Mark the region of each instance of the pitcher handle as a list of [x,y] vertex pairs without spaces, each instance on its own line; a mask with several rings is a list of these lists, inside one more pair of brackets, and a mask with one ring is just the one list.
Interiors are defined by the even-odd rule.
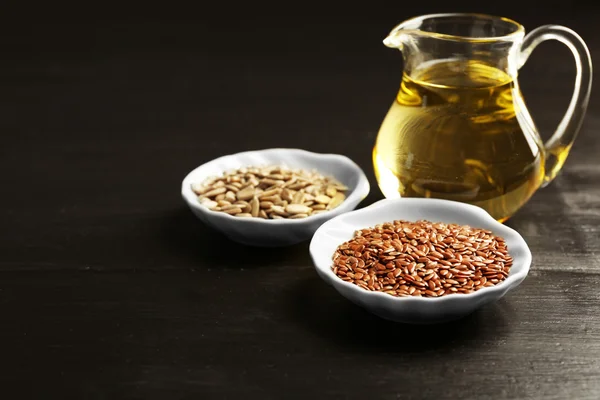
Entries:
[[592,78],[592,67],[590,54],[586,45],[580,36],[572,30],[563,26],[555,25],[545,25],[535,29],[525,36],[518,59],[519,70],[525,63],[534,49],[542,42],[548,40],[556,40],[566,45],[571,51],[575,59],[576,69],[576,75],[573,95],[566,112],[554,133],[545,144],[546,162],[546,174],[542,186],[549,184],[556,176],[562,167],[569,153],[571,147],[582,125],[588,105],[591,90]]

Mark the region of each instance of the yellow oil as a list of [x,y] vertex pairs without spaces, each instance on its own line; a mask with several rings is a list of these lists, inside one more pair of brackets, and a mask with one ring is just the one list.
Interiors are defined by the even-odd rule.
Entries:
[[544,159],[543,146],[525,106],[516,81],[499,69],[471,60],[445,60],[430,65],[408,75],[404,74],[398,95],[381,126],[373,152],[374,169],[379,185],[385,197],[430,197],[461,201],[482,207],[499,221],[504,221],[515,213],[530,197],[544,180]]

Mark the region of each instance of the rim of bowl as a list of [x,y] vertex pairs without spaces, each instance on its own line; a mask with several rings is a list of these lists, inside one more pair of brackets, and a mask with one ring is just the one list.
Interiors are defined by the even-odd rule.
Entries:
[[[322,220],[328,220],[344,213],[344,207],[352,203],[358,204],[370,193],[370,186],[366,175],[360,166],[348,157],[340,154],[332,153],[318,153],[302,149],[290,148],[268,148],[270,149],[252,150],[224,155],[209,161],[195,168],[186,175],[182,182],[181,193],[183,198],[189,206],[204,213],[213,217],[233,220],[248,224],[252,223],[277,225],[278,224],[301,224],[307,222]],[[299,219],[273,219],[251,218],[239,218],[222,212],[210,210],[198,203],[197,196],[192,190],[190,181],[192,176],[196,171],[209,165],[223,160],[223,159],[255,154],[275,153],[282,152],[302,154],[315,158],[329,158],[339,163],[350,167],[358,178],[356,186],[339,206],[326,213],[322,213]]]
[[[532,259],[531,251],[522,236],[515,230],[497,221],[482,208],[472,205],[455,201],[430,198],[400,198],[396,199],[383,199],[361,209],[352,211],[335,217],[326,222],[317,229],[310,242],[309,251],[315,267],[328,276],[332,284],[342,284],[360,296],[368,296],[396,302],[412,302],[431,303],[444,301],[450,299],[457,299],[472,300],[486,296],[495,292],[502,292],[504,289],[508,290],[517,285],[528,275]],[[506,238],[506,233],[519,243],[519,248],[524,252],[524,256],[517,259],[513,257],[513,267],[517,262],[524,267],[519,271],[509,275],[505,280],[495,285],[483,288],[468,294],[456,293],[435,297],[419,297],[411,296],[397,297],[381,292],[369,291],[362,289],[356,285],[342,280],[332,272],[331,265],[323,266],[316,262],[315,257],[316,250],[314,245],[318,242],[319,233],[324,231],[329,226],[334,225],[343,218],[358,214],[369,214],[390,204],[407,203],[422,203],[438,204],[447,209],[457,207],[463,209],[452,212],[461,211],[474,215],[481,220],[485,220],[494,226],[493,233]]]

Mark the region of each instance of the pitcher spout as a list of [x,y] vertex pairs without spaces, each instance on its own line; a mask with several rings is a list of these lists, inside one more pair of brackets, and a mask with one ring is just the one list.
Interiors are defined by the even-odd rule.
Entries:
[[383,44],[387,47],[401,50],[407,38],[407,34],[405,30],[400,27],[397,27],[391,31],[387,37],[383,40]]

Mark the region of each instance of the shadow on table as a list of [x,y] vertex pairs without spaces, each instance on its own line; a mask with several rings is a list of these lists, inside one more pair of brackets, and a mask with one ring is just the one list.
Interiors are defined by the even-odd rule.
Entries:
[[485,343],[498,343],[510,333],[510,320],[513,312],[502,300],[497,303],[489,305],[462,319],[447,323],[431,325],[413,325],[397,323],[385,320],[371,314],[347,300],[321,281],[317,277],[298,282],[287,294],[286,303],[287,310],[295,322],[337,346],[341,346],[353,351],[396,353],[413,353],[449,349],[466,344],[472,347]]
[[167,214],[161,222],[160,233],[162,241],[168,249],[179,256],[187,258],[193,264],[215,267],[236,268],[246,268],[265,267],[284,264],[291,265],[305,265],[310,263],[308,251],[308,241],[292,246],[277,248],[262,248],[243,245],[232,241],[222,234],[205,225],[200,221],[188,210],[183,208]]

